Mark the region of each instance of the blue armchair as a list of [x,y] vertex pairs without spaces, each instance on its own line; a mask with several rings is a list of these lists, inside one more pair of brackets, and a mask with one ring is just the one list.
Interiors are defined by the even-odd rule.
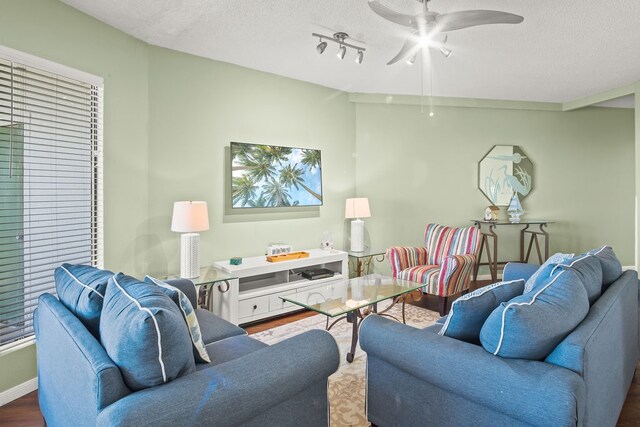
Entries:
[[[378,426],[410,426],[421,424],[444,426],[472,425],[477,426],[516,426],[520,425],[563,426],[596,426],[615,425],[626,396],[638,359],[638,277],[636,271],[627,271],[614,281],[591,307],[586,317],[553,351],[545,360],[512,359],[495,356],[479,346],[437,334],[443,324],[436,324],[421,330],[375,315],[366,318],[360,328],[360,345],[367,355],[367,413],[369,421]],[[505,280],[528,278],[538,267],[513,264],[505,269]]]
[[[168,383],[134,392],[127,387],[119,369],[109,357],[101,344],[73,314],[52,294],[42,294],[35,315],[40,407],[48,426],[111,426],[212,425],[221,426],[244,425],[268,425],[295,426],[303,419],[306,425],[328,426],[327,380],[329,375],[336,371],[339,363],[338,349],[334,339],[326,331],[312,330],[271,346],[248,337],[245,331],[204,310],[196,310],[207,350],[213,361],[209,364],[196,364],[196,371]],[[183,290],[195,306],[195,288],[190,281],[173,283]]]

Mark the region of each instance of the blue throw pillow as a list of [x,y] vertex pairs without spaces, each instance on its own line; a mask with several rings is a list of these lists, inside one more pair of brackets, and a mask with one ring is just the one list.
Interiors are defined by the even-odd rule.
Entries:
[[543,272],[550,273],[549,265],[561,263],[569,259],[571,259],[576,255],[572,254],[555,253],[546,260],[540,267],[537,271],[532,274],[525,284],[524,293],[530,292],[536,285],[546,280],[549,276],[549,274],[543,274]]
[[78,318],[95,337],[99,339],[99,326],[104,296],[109,279],[113,276],[113,272],[86,265],[73,265],[66,263],[55,269],[54,277],[57,296],[63,305]]
[[478,344],[481,329],[484,323],[493,310],[503,302],[508,301],[517,296],[522,294],[525,282],[523,279],[496,283],[480,288],[457,299],[453,302],[448,316],[439,334],[471,343]]
[[603,291],[622,275],[622,268],[621,263],[610,246],[605,246],[598,249],[594,249],[586,253],[588,253],[597,257],[601,264],[603,276]]
[[119,273],[111,278],[106,292],[100,324],[101,341],[108,355],[120,369],[125,382],[130,389],[136,391],[168,382],[195,371],[194,357],[187,327],[179,310],[171,299],[160,290],[158,286],[142,282],[134,278]]
[[557,268],[572,269],[577,273],[586,290],[590,306],[600,297],[602,289],[602,282],[603,274],[600,261],[594,255],[584,254],[558,264],[554,267],[554,271]]
[[502,304],[492,312],[481,329],[480,340],[483,347],[490,353],[503,357],[536,360],[542,360],[582,321],[589,311],[589,303],[587,293],[576,272],[568,269],[558,271],[533,291],[514,298]]
[[190,336],[194,350],[194,356],[198,362],[210,363],[211,361],[202,338],[200,327],[193,307],[188,297],[179,289],[151,276],[145,276],[145,282],[159,286],[162,291],[173,300],[173,301],[180,310],[189,330]]

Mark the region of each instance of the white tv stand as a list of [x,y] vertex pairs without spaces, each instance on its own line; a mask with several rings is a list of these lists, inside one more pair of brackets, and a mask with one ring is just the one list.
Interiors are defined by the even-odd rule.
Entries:
[[[310,257],[286,261],[274,262],[266,262],[266,256],[244,258],[241,265],[231,265],[229,260],[214,262],[215,267],[239,278],[230,281],[230,289],[226,292],[214,292],[211,309],[221,317],[235,324],[244,324],[294,311],[301,310],[299,306],[281,300],[279,296],[304,293],[322,286],[329,282],[348,278],[348,253],[336,250],[327,251],[320,249],[303,250],[309,253]],[[299,274],[302,270],[312,267],[328,268],[336,273],[333,277],[313,280],[306,279]]]

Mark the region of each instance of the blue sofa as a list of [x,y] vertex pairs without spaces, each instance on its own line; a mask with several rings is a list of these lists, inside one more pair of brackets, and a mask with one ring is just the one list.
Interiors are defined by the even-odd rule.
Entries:
[[[250,338],[244,330],[219,318],[206,310],[195,309],[208,354],[214,361],[210,364],[196,364],[196,372],[161,385],[133,392],[125,384],[120,370],[109,357],[101,344],[73,314],[52,294],[42,294],[34,316],[38,364],[39,402],[42,413],[48,426],[152,426],[175,425],[256,426],[261,425],[296,426],[302,422],[310,426],[328,426],[328,405],[327,388],[328,376],[337,370],[339,363],[338,349],[334,339],[326,331],[312,330],[271,346]],[[189,280],[168,281],[182,290],[196,308],[196,289]]]
[[[367,414],[370,421],[377,426],[411,426],[421,424],[439,426],[508,426],[527,425],[550,426],[615,426],[638,362],[639,349],[638,276],[635,271],[626,271],[606,289],[590,308],[586,317],[544,361],[501,358],[486,351],[482,347],[437,334],[443,325],[437,324],[421,330],[378,316],[371,316],[363,322],[360,332],[360,345],[368,355],[367,378]],[[539,267],[522,264],[509,264],[504,273],[504,280],[526,279]]]

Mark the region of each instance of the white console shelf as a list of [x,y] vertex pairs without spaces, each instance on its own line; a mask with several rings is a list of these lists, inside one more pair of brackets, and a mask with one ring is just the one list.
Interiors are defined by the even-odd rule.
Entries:
[[[309,253],[309,257],[305,258],[276,262],[268,262],[264,256],[244,258],[241,265],[231,265],[229,260],[214,262],[215,267],[238,278],[230,282],[230,289],[226,292],[215,292],[212,310],[217,314],[235,324],[244,324],[298,310],[299,306],[283,301],[280,296],[296,294],[300,295],[316,289],[332,281],[340,280],[348,278],[348,253],[336,250],[327,251],[320,249],[303,250]],[[333,277],[313,280],[304,279],[300,274],[303,270],[314,267],[330,269],[336,273]]]

